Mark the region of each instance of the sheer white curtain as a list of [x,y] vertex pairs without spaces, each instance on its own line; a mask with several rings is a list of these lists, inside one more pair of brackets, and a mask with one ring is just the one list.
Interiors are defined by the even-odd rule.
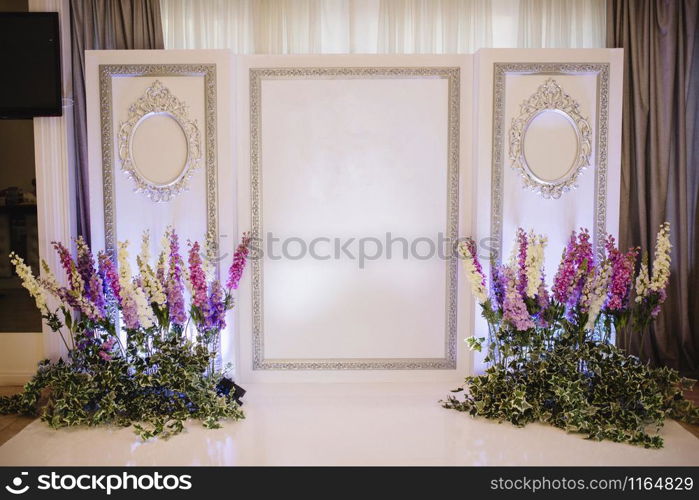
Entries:
[[277,54],[292,53],[467,53],[482,47],[605,47],[605,0],[161,0],[162,21],[166,48],[229,48],[239,53]]

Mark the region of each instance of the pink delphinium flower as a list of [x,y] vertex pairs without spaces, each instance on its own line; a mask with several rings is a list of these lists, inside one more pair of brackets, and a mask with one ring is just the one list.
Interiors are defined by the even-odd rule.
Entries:
[[192,304],[201,309],[205,307],[207,300],[207,291],[206,276],[202,266],[202,261],[200,253],[200,246],[198,242],[196,242],[190,246],[188,259],[189,267],[189,277],[192,289]]
[[82,294],[83,293],[82,286],[82,281],[75,262],[72,257],[69,250],[61,243],[53,241],[52,245],[58,254],[61,264],[65,271],[69,282],[71,291]]
[[233,261],[229,269],[228,278],[226,285],[228,290],[237,289],[240,280],[244,270],[249,252],[249,245],[251,241],[250,233],[244,233],[241,243],[238,246],[233,257]]
[[516,276],[515,270],[510,267],[505,267],[504,272],[506,279],[506,283],[504,303],[504,310],[503,319],[507,321],[514,326],[517,330],[522,331],[527,330],[534,327],[535,325],[527,309],[522,296],[517,289]]
[[561,262],[554,278],[553,293],[555,300],[560,303],[564,304],[568,302],[570,285],[571,285],[576,274],[575,261],[576,233],[574,230],[562,255]]
[[563,254],[562,260],[554,279],[553,291],[555,300],[567,306],[569,313],[577,306],[587,280],[594,271],[595,267],[594,253],[591,245],[589,231],[581,228],[579,235],[574,230]]
[[611,264],[611,276],[609,286],[608,296],[605,309],[609,311],[618,311],[627,307],[631,288],[633,280],[634,269],[638,254],[638,248],[631,248],[625,254],[617,249],[615,243],[613,236],[609,235],[605,242],[608,258]]

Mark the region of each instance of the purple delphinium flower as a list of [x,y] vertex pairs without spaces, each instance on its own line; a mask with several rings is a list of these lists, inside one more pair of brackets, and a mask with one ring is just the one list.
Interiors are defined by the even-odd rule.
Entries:
[[244,233],[241,243],[238,246],[234,254],[233,261],[229,269],[228,278],[226,285],[228,290],[237,289],[240,280],[244,270],[249,252],[249,246],[251,239],[249,233]]
[[100,319],[104,317],[105,313],[105,302],[102,281],[95,269],[95,263],[94,258],[89,248],[80,236],[76,241],[78,250],[77,263],[78,272],[83,281],[83,287],[85,298],[95,306],[94,311],[98,312],[99,318],[91,318],[94,319]]
[[226,310],[226,299],[219,281],[216,280],[211,283],[210,290],[210,294],[208,299],[208,303],[205,309],[205,329],[210,330],[220,330],[224,328],[226,324],[225,318]]
[[653,319],[657,318],[661,310],[662,305],[665,301],[667,297],[667,293],[665,287],[656,292],[657,294],[657,303],[651,312],[651,316]]
[[113,357],[112,356],[111,352],[117,340],[113,337],[109,337],[108,339],[101,344],[98,354],[103,360],[107,361],[111,361]]
[[478,255],[477,247],[475,241],[470,237],[465,240],[465,246],[467,250],[470,255],[475,269],[481,279],[480,283],[484,288],[486,285],[486,278],[483,271]]
[[527,330],[534,327],[535,325],[528,311],[521,294],[517,291],[516,275],[515,270],[509,267],[505,267],[504,272],[506,279],[505,297],[503,311],[504,309],[503,319],[507,321],[519,331]]
[[196,242],[190,246],[188,261],[189,265],[189,275],[193,293],[192,300],[192,304],[201,310],[205,307],[207,300],[207,291],[206,276],[202,266],[202,260],[200,254],[200,246],[198,242]]
[[517,262],[517,289],[522,296],[525,297],[528,283],[526,263],[528,244],[527,236],[525,232],[522,228],[518,228],[516,238],[518,243]]
[[611,273],[608,296],[605,308],[609,311],[617,311],[623,309],[628,305],[628,301],[632,284],[635,265],[638,253],[638,248],[631,248],[625,254],[616,248],[615,240],[610,234],[605,241],[605,246],[611,265]]
[[543,272],[542,273],[540,284],[537,293],[536,299],[538,305],[540,309],[536,316],[536,323],[538,327],[544,328],[548,327],[548,322],[544,319],[544,315],[550,304],[550,300],[548,291],[545,282],[545,278]]
[[537,293],[537,304],[541,309],[545,309],[549,307],[550,301],[549,294],[546,286],[545,279],[543,271],[542,273],[540,284]]
[[167,304],[169,311],[170,319],[174,324],[182,326],[186,321],[186,317],[182,279],[182,260],[179,254],[179,241],[176,233],[173,229],[169,234],[170,248],[170,254],[169,267],[166,288]]
[[506,277],[499,267],[491,265],[491,281],[492,285],[491,296],[491,300],[496,309],[502,309],[504,305],[506,284]]
[[121,288],[119,282],[119,276],[110,257],[103,252],[98,252],[98,272],[101,277],[104,293],[108,300],[114,300],[121,306]]
[[122,316],[125,328],[134,330],[140,327],[137,304],[132,294],[128,293],[123,298],[121,303],[122,309]]

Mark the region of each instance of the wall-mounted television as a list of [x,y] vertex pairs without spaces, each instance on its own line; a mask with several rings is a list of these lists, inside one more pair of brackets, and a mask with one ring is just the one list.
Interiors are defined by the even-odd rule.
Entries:
[[58,13],[53,12],[0,12],[0,66],[2,73],[0,80],[0,118],[13,119],[41,116],[60,116],[62,112],[60,44]]

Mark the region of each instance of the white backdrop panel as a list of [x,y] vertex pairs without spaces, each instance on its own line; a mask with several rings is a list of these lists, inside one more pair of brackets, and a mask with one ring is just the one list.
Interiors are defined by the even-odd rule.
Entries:
[[[307,243],[319,238],[327,238],[314,247],[320,260],[308,254],[296,261],[301,249],[299,242],[287,245],[288,255],[274,261],[267,254],[264,263],[264,330],[266,358],[436,358],[445,357],[446,262],[436,254],[423,261],[412,254],[404,261],[402,242],[394,242],[391,259],[384,251],[377,259],[362,263],[357,254],[363,238],[368,256],[385,246],[386,234],[412,242],[421,236],[436,241],[439,232],[446,232],[447,199],[448,87],[445,79],[373,79],[265,80],[262,84],[262,169],[264,229],[267,240],[272,235],[282,241],[297,237]],[[337,260],[333,243],[336,239],[344,243],[354,240],[348,247],[353,259],[342,253]],[[422,255],[429,255],[429,243],[416,247]]]
[[[278,257],[283,241],[288,241],[286,257],[274,259],[267,249],[262,264],[261,310],[263,330],[263,369],[254,369],[254,327],[255,309],[252,275],[245,277],[240,302],[239,372],[243,381],[442,380],[458,381],[466,371],[467,357],[460,341],[467,335],[469,307],[462,284],[457,284],[456,368],[441,369],[385,369],[388,364],[409,368],[409,364],[446,360],[448,309],[448,263],[439,257],[403,259],[403,237],[423,257],[431,250],[426,238],[434,242],[448,231],[449,84],[446,77],[406,75],[378,76],[328,76],[325,70],[314,76],[280,76],[280,68],[294,69],[313,68],[457,68],[460,73],[456,111],[459,129],[454,150],[464,162],[465,140],[471,131],[470,110],[471,74],[471,56],[246,56],[238,59],[238,95],[239,227],[246,228],[255,220],[250,187],[254,186],[251,156],[252,119],[251,70],[267,71],[259,86],[260,138],[259,183],[262,236],[278,238],[273,247]],[[470,232],[470,199],[458,194],[458,227]],[[382,255],[359,266],[357,251],[362,237],[367,238],[366,252],[373,255],[380,240]],[[320,237],[314,247],[317,257],[298,258],[300,242],[289,238],[299,238],[307,244]],[[346,243],[353,258],[337,251],[335,240]],[[469,178],[459,176],[456,192],[470,187]],[[386,245],[386,232],[395,241]],[[387,246],[393,251],[388,259]]]

